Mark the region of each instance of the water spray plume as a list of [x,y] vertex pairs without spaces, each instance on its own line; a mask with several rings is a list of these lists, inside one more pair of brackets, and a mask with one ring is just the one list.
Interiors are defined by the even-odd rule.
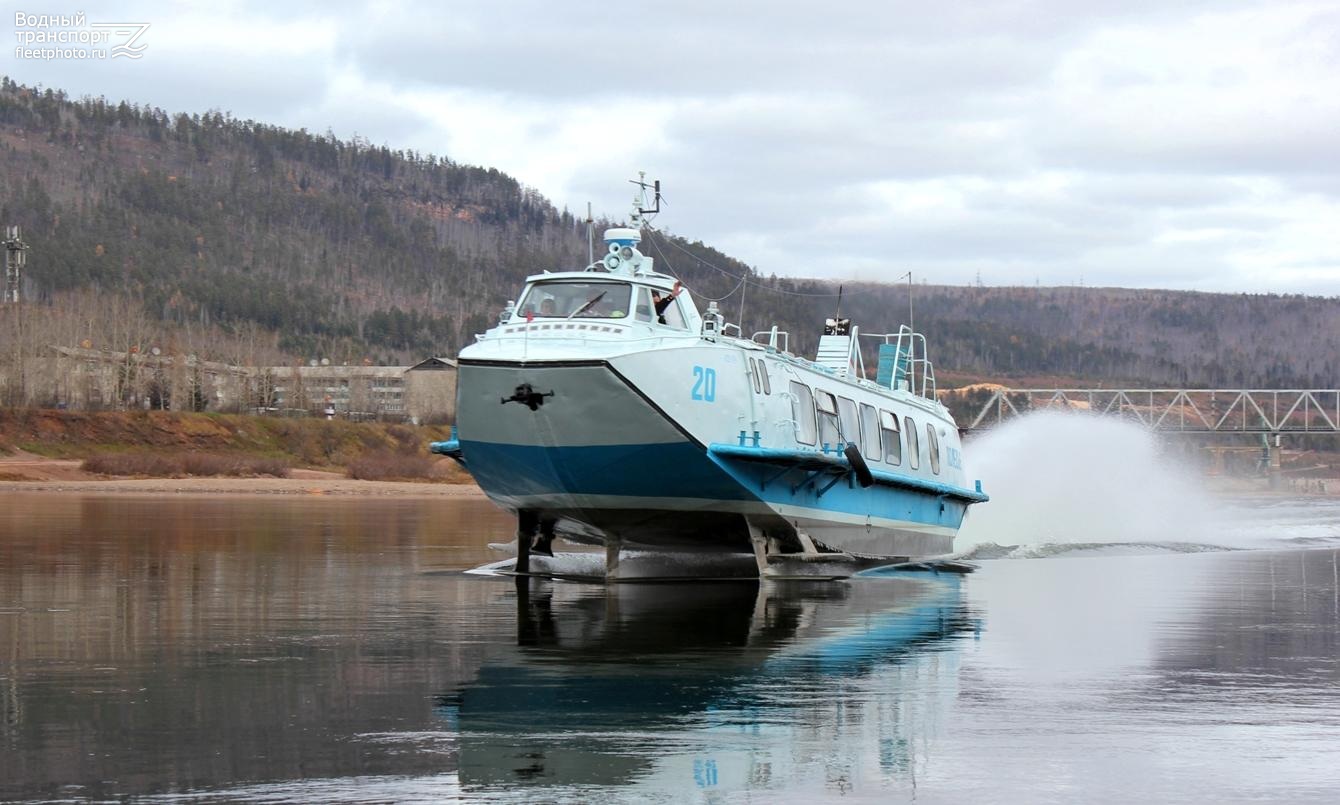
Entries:
[[1199,472],[1163,446],[1155,435],[1135,424],[1087,413],[1041,412],[1024,416],[990,431],[966,445],[970,477],[980,478],[992,500],[972,511],[955,545],[961,552],[992,543],[1003,546],[1053,546],[1101,543],[1186,545],[1192,543],[1214,544],[1215,532],[1209,524],[1214,506],[1199,481]]

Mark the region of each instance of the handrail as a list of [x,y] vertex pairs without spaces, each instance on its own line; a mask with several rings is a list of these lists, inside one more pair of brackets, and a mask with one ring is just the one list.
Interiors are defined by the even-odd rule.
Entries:
[[[898,352],[908,356],[907,373],[907,390],[922,397],[935,398],[936,388],[933,365],[929,358],[925,357],[928,353],[927,344],[924,334],[912,331],[907,325],[901,325],[897,333],[867,333],[862,335],[873,338],[882,338],[885,344],[894,344]],[[916,357],[918,343],[920,344],[922,357]],[[920,371],[920,384],[916,377]]]
[[866,373],[864,365],[863,356],[859,347],[859,326],[852,326],[851,331],[851,339],[849,343],[849,350],[848,365],[855,370],[856,379],[866,379]]
[[[934,372],[933,364],[926,358],[921,358],[913,362],[922,365],[922,384],[920,396],[935,399],[938,394]],[[929,394],[927,393],[929,385]]]
[[[752,335],[750,340],[756,342],[760,335],[768,335],[769,339],[765,346],[784,352],[789,352],[789,331],[779,331],[775,325],[769,330],[756,332]],[[777,336],[783,337],[783,345],[779,348],[777,342]]]

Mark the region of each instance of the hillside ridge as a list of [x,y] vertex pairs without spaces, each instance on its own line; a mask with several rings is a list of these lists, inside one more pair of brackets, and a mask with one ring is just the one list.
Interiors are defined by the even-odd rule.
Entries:
[[[153,347],[241,365],[284,365],[323,357],[338,363],[408,364],[432,354],[452,355],[486,328],[528,274],[586,265],[586,225],[510,175],[441,157],[234,118],[224,111],[188,114],[100,98],[71,99],[58,90],[23,87],[6,78],[0,86],[0,224],[21,226],[31,248],[25,281],[26,321],[0,308],[0,366],[53,345],[90,345],[120,351]],[[1340,298],[1074,287],[1035,288],[916,285],[914,289],[917,324],[925,330],[938,368],[963,382],[1041,375],[1137,385],[1332,387],[1340,366]],[[824,318],[835,314],[837,282],[771,277],[703,243],[656,231],[646,236],[660,268],[679,275],[699,298],[717,298],[730,319],[743,307],[745,333],[776,325],[790,333],[793,352],[811,354]],[[846,282],[841,311],[868,332],[896,330],[907,308],[907,285]]]

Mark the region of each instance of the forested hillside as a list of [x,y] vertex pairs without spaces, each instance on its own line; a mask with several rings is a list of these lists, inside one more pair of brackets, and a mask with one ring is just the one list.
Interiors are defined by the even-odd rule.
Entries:
[[[927,332],[937,366],[988,378],[1004,379],[1042,375],[1084,379],[1093,382],[1203,387],[1340,388],[1340,299],[1299,296],[1200,293],[1156,290],[1069,288],[916,287],[916,327]],[[856,321],[871,320],[890,303],[906,305],[906,287],[901,294],[884,289],[861,290],[850,307]]]
[[[5,78],[0,95],[0,225],[20,225],[31,248],[25,286],[29,315],[25,337],[35,344],[83,342],[115,349],[152,342],[217,360],[285,362],[325,356],[336,362],[403,362],[456,351],[486,326],[528,273],[574,268],[586,264],[586,224],[504,173],[435,156],[232,118],[227,112],[175,113],[116,100],[68,98],[58,91],[21,87]],[[967,288],[916,285],[916,325],[927,332],[938,368],[978,377],[1065,376],[1093,381],[1150,384],[1335,386],[1340,304],[1337,299],[1080,288]],[[644,248],[704,299],[719,296],[729,320],[742,309],[745,333],[777,323],[792,334],[791,348],[803,354],[813,349],[822,319],[836,312],[835,284],[767,277],[701,243],[650,233]],[[906,319],[908,286],[846,284],[841,310],[868,331],[893,330]]]

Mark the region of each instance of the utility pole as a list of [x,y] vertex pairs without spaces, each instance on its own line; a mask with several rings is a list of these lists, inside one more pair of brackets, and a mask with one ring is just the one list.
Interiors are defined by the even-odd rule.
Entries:
[[5,232],[6,238],[2,241],[6,251],[6,280],[3,298],[0,298],[0,306],[13,305],[16,331],[14,351],[15,372],[18,382],[18,389],[10,389],[10,401],[19,405],[27,405],[26,392],[25,339],[22,304],[21,306],[22,269],[26,261],[27,244],[22,240],[20,228],[16,226],[8,226]]
[[26,262],[25,254],[28,248],[27,244],[22,240],[20,228],[16,226],[8,226],[6,230],[6,236],[3,242],[6,252],[6,284],[3,298],[0,302],[7,304],[16,304],[20,302],[20,298],[22,282],[22,269]]

